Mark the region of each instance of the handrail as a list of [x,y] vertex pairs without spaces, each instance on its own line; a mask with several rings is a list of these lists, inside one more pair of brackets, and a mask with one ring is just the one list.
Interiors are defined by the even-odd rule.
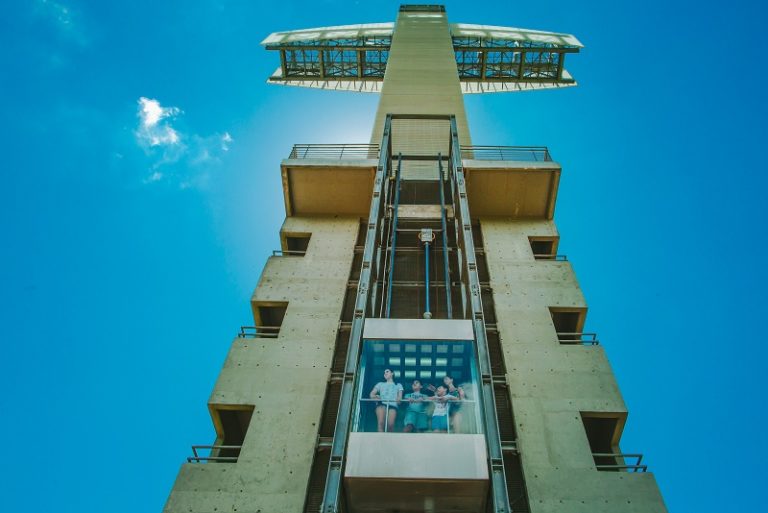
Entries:
[[211,454],[215,450],[223,450],[233,449],[238,451],[242,449],[242,445],[192,445],[193,456],[187,457],[187,463],[206,461],[236,462],[240,456],[202,456],[198,453],[198,449],[208,449]]
[[546,254],[534,254],[534,258],[537,260],[543,260],[562,261],[566,261],[568,260],[566,255],[556,254],[558,255]]
[[239,338],[277,338],[280,330],[280,326],[241,326],[240,331],[237,336]]
[[461,159],[491,160],[512,161],[552,161],[551,155],[547,147],[543,146],[488,146],[469,145],[461,147]]
[[[386,414],[388,419],[389,413],[390,403],[403,403],[408,404],[414,402],[435,403],[437,396],[433,395],[416,401],[411,401],[408,399],[403,398],[399,399],[387,399],[379,398],[375,399],[371,398],[358,398],[358,401],[362,403],[366,402],[377,403],[381,403],[381,405],[386,407],[387,412]],[[461,404],[468,403],[473,404],[477,401],[464,398],[457,398],[454,396],[445,395],[445,402],[452,404]],[[447,432],[451,434],[450,421],[447,425]],[[385,432],[388,432],[388,425],[385,421]],[[426,411],[422,413],[426,416]]]
[[596,333],[578,332],[557,332],[558,340],[560,344],[585,345],[599,345],[599,341]]
[[272,252],[272,256],[304,256],[306,253],[306,251],[292,250],[273,250]]
[[379,144],[353,144],[294,144],[288,159],[298,159],[311,158],[341,160],[342,159],[377,159],[379,156]]
[[636,458],[637,460],[635,464],[596,464],[597,470],[631,470],[635,472],[647,472],[647,465],[641,464],[643,456],[642,454],[624,453],[594,453],[591,455],[595,458],[602,457],[620,458],[623,460],[626,458]]

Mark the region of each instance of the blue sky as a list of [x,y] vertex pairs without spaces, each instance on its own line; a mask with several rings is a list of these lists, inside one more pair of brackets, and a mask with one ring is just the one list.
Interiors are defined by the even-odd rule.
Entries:
[[[264,8],[252,1],[160,2],[9,1],[0,20],[2,186],[0,190],[0,259],[2,343],[0,357],[0,434],[6,445],[0,490],[0,509],[7,511],[160,511],[190,445],[212,442],[213,431],[205,403],[235,332],[251,322],[248,300],[267,256],[279,245],[278,230],[284,216],[278,164],[294,143],[367,142],[377,96],[268,86],[264,80],[278,64],[258,43],[272,31],[395,19],[398,2],[283,1]],[[547,145],[564,168],[555,216],[562,236],[560,249],[572,262],[589,305],[588,330],[599,332],[630,412],[621,448],[644,453],[672,512],[764,510],[761,485],[766,447],[763,325],[766,311],[765,148],[765,9],[760,3],[739,1],[710,6],[695,1],[648,2],[446,2],[450,21],[514,26],[574,33],[587,47],[568,66],[581,85],[569,90],[474,96],[466,99],[474,144]]]

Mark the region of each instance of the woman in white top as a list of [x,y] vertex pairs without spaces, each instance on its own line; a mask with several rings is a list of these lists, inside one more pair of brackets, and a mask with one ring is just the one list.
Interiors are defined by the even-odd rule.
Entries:
[[[377,425],[378,432],[392,432],[397,415],[397,410],[399,403],[402,399],[403,391],[402,385],[394,382],[393,377],[393,373],[391,369],[385,369],[384,374],[385,381],[377,383],[372,390],[370,394],[370,399],[375,399],[381,401],[376,405]],[[385,417],[387,428],[385,431]]]

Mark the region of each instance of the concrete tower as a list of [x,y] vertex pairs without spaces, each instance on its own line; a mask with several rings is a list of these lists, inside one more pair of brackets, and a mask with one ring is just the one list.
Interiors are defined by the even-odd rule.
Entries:
[[280,234],[282,250],[268,260],[251,300],[255,326],[243,329],[233,342],[208,404],[218,438],[209,446],[197,446],[182,468],[166,505],[166,512],[332,513],[425,512],[644,512],[666,512],[654,478],[637,454],[624,454],[619,447],[627,412],[603,349],[593,334],[582,333],[588,309],[570,264],[557,251],[559,237],[553,219],[561,167],[544,147],[472,146],[462,95],[575,86],[563,64],[568,54],[579,52],[581,44],[571,35],[503,27],[450,24],[441,5],[402,5],[396,22],[272,33],[263,44],[281,58],[270,83],[381,94],[370,144],[296,145],[281,165],[286,215]]

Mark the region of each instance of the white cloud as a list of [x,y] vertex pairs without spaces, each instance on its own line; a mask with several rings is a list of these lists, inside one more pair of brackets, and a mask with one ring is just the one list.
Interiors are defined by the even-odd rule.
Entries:
[[225,132],[221,137],[221,149],[224,151],[229,151],[229,145],[232,141],[233,143],[233,138],[231,136],[228,132]]
[[178,132],[171,126],[170,121],[182,112],[178,107],[162,107],[158,100],[142,97],[138,99],[139,107],[137,114],[140,120],[140,124],[136,131],[136,136],[140,144],[147,145],[151,147],[160,146],[175,145],[180,144],[180,137]]
[[149,183],[160,181],[163,177],[163,174],[155,170],[152,174],[143,180],[144,184]]
[[175,181],[183,189],[195,186],[202,186],[207,182],[209,171],[220,163],[224,153],[229,151],[234,140],[228,132],[202,136],[192,133],[186,133],[173,126],[183,112],[180,108],[172,106],[168,107],[164,106],[156,99],[141,96],[137,102],[138,106],[137,111],[138,125],[134,131],[136,142],[153,161],[149,170],[150,174],[142,182],[146,184],[162,181]]

